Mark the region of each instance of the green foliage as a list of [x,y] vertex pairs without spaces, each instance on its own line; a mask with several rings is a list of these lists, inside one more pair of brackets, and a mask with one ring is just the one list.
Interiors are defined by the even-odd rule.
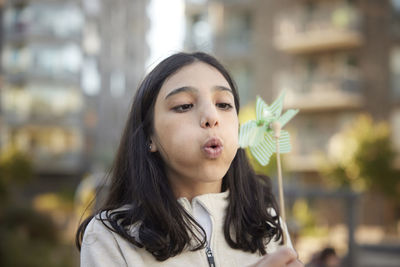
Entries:
[[329,157],[320,170],[328,178],[330,182],[341,187],[347,187],[358,191],[371,190],[378,190],[390,197],[396,198],[400,201],[399,197],[400,173],[394,169],[393,164],[396,154],[390,140],[390,129],[386,122],[375,123],[368,115],[362,115],[347,129],[334,136],[331,144]]
[[317,225],[316,221],[316,217],[313,211],[314,210],[309,207],[309,204],[306,199],[298,198],[295,202],[292,209],[292,215],[295,219],[300,225],[300,226],[302,233],[309,235],[315,235],[316,233]]
[[9,148],[1,152],[0,157],[0,197],[4,199],[7,194],[7,190],[11,185],[16,184],[23,184],[32,179],[33,177],[33,167],[31,161],[27,155],[13,148]]
[[276,160],[276,156],[275,154],[271,156],[270,161],[267,166],[262,166],[253,156],[249,150],[250,149],[246,148],[246,154],[249,160],[250,164],[253,168],[256,173],[259,174],[266,175],[270,177],[271,177],[274,175],[276,175],[277,170],[276,166],[277,166]]
[[47,266],[73,266],[73,260],[71,257],[71,248],[60,243],[57,230],[51,218],[30,208],[13,205],[8,207],[2,213],[0,219],[0,237],[2,241],[0,247],[0,266],[26,267]]
[[[47,266],[62,267],[77,266],[72,253],[74,248],[70,245],[63,244],[60,239],[57,227],[53,220],[48,216],[43,213],[39,212],[33,208],[30,201],[21,202],[13,193],[17,192],[28,182],[32,180],[34,176],[33,166],[29,156],[13,148],[9,148],[2,151],[0,155],[0,255],[0,266],[25,267]],[[64,196],[70,198],[69,194]]]

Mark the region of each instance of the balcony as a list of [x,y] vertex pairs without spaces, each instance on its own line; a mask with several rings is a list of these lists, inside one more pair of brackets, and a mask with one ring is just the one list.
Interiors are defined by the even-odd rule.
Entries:
[[274,43],[276,48],[281,51],[293,54],[308,53],[318,51],[323,51],[337,49],[345,49],[357,47],[361,46],[363,43],[363,39],[360,33],[347,30],[329,29],[323,30],[318,30],[300,33],[295,33],[289,36],[279,36],[275,37]]
[[32,44],[20,47],[13,47],[8,45],[3,49],[2,64],[4,66],[5,78],[10,83],[23,84],[28,82],[35,81],[46,83],[77,84],[80,82],[79,75],[81,69],[82,59],[82,52],[77,44],[70,43],[57,46],[47,44],[45,45],[32,45]]
[[285,156],[285,168],[292,172],[313,172],[318,170],[319,169],[318,160],[319,160],[317,156],[311,155],[305,155],[305,156],[293,154],[288,154],[290,155]]
[[331,2],[320,2],[315,6],[305,6],[293,8],[277,16],[275,20],[275,35],[274,42],[276,49],[287,53],[296,54],[354,48],[363,45],[363,38],[361,32],[361,16],[356,8],[348,4]]
[[33,164],[36,171],[42,174],[50,173],[51,174],[55,173],[72,174],[77,173],[82,171],[86,166],[84,166],[83,153],[81,152],[70,153],[60,154],[55,156],[46,154],[42,155],[35,154],[35,158],[33,160]]
[[359,109],[363,107],[364,103],[364,98],[362,94],[362,84],[360,80],[357,76],[349,76],[345,77],[332,75],[333,76],[319,75],[304,76],[286,73],[280,75],[276,86],[277,92],[286,91],[286,96],[284,104],[285,108],[298,108],[304,111],[317,111],[332,110],[355,109]]
[[310,111],[333,110],[354,109],[358,109],[362,107],[364,103],[363,97],[359,94],[349,93],[342,91],[339,89],[334,89],[334,90],[314,92],[302,93],[298,93],[292,90],[287,91],[286,99],[284,103],[285,108],[298,108],[304,111]]
[[29,71],[14,72],[10,72],[6,71],[5,75],[4,80],[6,84],[15,85],[25,86],[27,84],[36,84],[46,86],[52,86],[53,88],[64,87],[76,87],[80,85],[80,78],[78,73],[50,73],[42,72],[32,69],[28,72]]
[[9,127],[13,127],[30,126],[34,125],[39,126],[60,126],[64,127],[73,126],[81,126],[82,124],[81,114],[67,114],[63,115],[45,114],[29,114],[23,115],[16,112],[9,112],[4,116],[4,120],[8,125]]
[[396,169],[400,170],[400,108],[394,108],[392,111],[390,118],[391,130],[391,140],[393,144],[393,147],[397,153],[397,156],[393,164]]
[[74,173],[79,172],[82,168],[84,163],[82,160],[84,152],[84,134],[79,128],[75,127],[45,126],[29,125],[25,125],[17,128],[9,128],[7,133],[10,139],[6,141],[21,150],[32,156],[33,165],[36,171],[42,173]]
[[1,105],[0,107],[0,151],[3,147],[5,142],[5,130],[6,126],[4,122],[3,115],[1,113]]
[[352,112],[324,113],[303,114],[301,111],[290,124],[288,130],[291,135],[292,151],[284,156],[285,166],[290,170],[296,172],[312,172],[320,169],[325,158],[329,155],[340,154],[340,152],[336,152],[337,140],[337,134],[348,127],[353,124],[358,113]]
[[22,32],[14,31],[11,29],[5,29],[7,30],[4,35],[5,42],[9,44],[13,44],[18,45],[30,43],[42,43],[56,45],[54,46],[62,45],[68,42],[73,43],[80,44],[82,38],[81,33],[77,33],[73,35],[67,36],[59,36],[51,32],[39,32],[35,33],[29,32]]
[[27,5],[17,6],[11,6],[4,11],[4,30],[5,40],[8,42],[22,43],[34,41],[43,42],[58,42],[61,40],[70,40],[79,41],[84,21],[84,18],[82,12],[77,4],[60,2],[48,2],[50,3],[32,2]]
[[7,86],[3,89],[1,102],[4,120],[9,126],[18,127],[25,125],[37,125],[48,126],[52,125],[63,126],[79,126],[83,123],[81,119],[82,115],[83,101],[80,91],[74,88],[56,86],[32,85],[20,88],[12,86]]

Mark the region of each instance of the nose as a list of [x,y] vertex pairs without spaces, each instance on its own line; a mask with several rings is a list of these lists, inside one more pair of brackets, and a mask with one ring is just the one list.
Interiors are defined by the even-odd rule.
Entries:
[[219,125],[218,117],[218,114],[215,106],[213,105],[208,105],[206,106],[201,114],[200,124],[202,128],[212,128]]

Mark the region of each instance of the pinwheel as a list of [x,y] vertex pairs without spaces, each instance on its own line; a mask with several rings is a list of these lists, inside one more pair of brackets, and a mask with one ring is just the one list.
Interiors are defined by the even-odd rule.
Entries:
[[[252,120],[248,121],[241,126],[239,136],[239,144],[242,148],[249,147],[251,153],[258,162],[263,166],[268,165],[271,155],[276,152],[276,143],[273,125],[277,125],[278,122],[281,128],[298,113],[298,110],[289,110],[281,116],[283,105],[283,101],[285,94],[284,91],[269,107],[258,95],[256,103],[256,120]],[[286,131],[282,130],[280,133],[279,143],[280,153],[287,153],[291,151],[290,140],[290,134]]]
[[240,147],[244,148],[248,147],[251,153],[258,162],[263,166],[267,165],[273,153],[277,153],[278,180],[280,204],[282,218],[285,222],[285,215],[283,194],[282,177],[280,158],[280,153],[287,153],[291,151],[290,140],[290,136],[288,132],[280,129],[284,126],[297,114],[299,110],[288,109],[282,116],[283,102],[285,91],[269,106],[259,97],[257,97],[256,104],[256,120],[249,120],[240,127],[239,138],[239,143]]

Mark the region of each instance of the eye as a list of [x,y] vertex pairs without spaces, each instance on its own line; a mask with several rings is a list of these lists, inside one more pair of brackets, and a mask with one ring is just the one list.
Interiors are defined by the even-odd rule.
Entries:
[[172,108],[174,109],[173,110],[179,113],[181,113],[185,112],[189,110],[193,107],[193,104],[182,104],[184,105],[180,105]]
[[231,104],[227,103],[219,103],[215,104],[218,105],[216,106],[223,110],[229,110],[233,108],[233,106]]

